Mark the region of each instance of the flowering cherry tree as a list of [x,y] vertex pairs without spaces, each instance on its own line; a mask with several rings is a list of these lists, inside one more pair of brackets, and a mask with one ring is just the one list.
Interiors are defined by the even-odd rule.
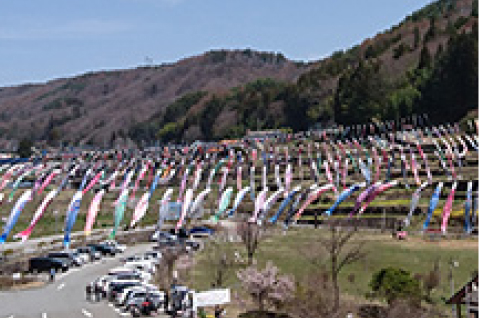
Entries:
[[278,273],[278,268],[269,261],[263,270],[259,270],[256,266],[251,266],[243,270],[238,270],[237,276],[241,282],[242,286],[251,297],[256,306],[258,311],[266,311],[272,308],[279,308],[287,301],[293,297],[295,286],[293,279],[286,275],[280,276]]

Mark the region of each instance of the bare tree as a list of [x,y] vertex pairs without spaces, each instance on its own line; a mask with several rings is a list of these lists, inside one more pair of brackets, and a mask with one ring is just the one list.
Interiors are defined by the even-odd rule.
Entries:
[[175,248],[171,248],[162,250],[162,256],[160,264],[156,268],[155,281],[159,288],[165,292],[166,299],[166,303],[168,303],[169,295],[169,291],[174,281],[174,277],[173,275],[175,267],[175,263],[184,252],[184,250]]
[[432,303],[432,299],[431,297],[432,291],[440,285],[441,277],[439,266],[439,262],[437,259],[434,264],[433,269],[431,270],[426,274],[422,277],[423,287],[426,294],[425,298],[428,302]]
[[[367,254],[363,251],[364,241],[357,241],[354,243],[349,243],[357,231],[357,227],[341,227],[338,223],[333,221],[329,227],[329,235],[324,237],[323,236],[319,237],[319,241],[322,247],[326,250],[329,255],[329,272],[331,279],[333,295],[333,306],[332,311],[336,313],[339,309],[340,297],[340,289],[338,281],[339,275],[346,265],[352,264],[363,258]],[[319,261],[316,258],[315,262]]]
[[333,297],[331,294],[332,287],[328,273],[317,270],[306,276],[297,282],[294,298],[287,304],[286,311],[294,317],[305,317],[309,318],[330,317],[333,315],[332,309],[333,301]]
[[248,265],[251,265],[259,244],[262,238],[262,231],[260,227],[255,223],[251,223],[247,221],[238,223],[237,232],[239,236],[246,249],[248,258]]
[[216,238],[209,241],[208,246],[205,250],[205,252],[207,263],[206,271],[210,273],[213,279],[211,283],[211,287],[223,287],[226,279],[235,263],[234,259],[234,255],[231,247],[221,238]]

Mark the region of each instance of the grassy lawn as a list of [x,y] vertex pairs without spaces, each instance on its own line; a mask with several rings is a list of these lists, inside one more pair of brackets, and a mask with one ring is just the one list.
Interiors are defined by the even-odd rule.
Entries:
[[[406,241],[396,241],[388,234],[372,233],[363,231],[356,234],[351,242],[364,241],[364,250],[368,252],[365,258],[354,264],[346,266],[340,276],[340,283],[341,291],[349,296],[363,301],[369,289],[368,284],[373,273],[383,268],[391,266],[398,267],[409,271],[413,274],[425,274],[432,269],[435,261],[439,262],[441,277],[440,285],[432,294],[432,299],[444,310],[450,309],[444,305],[443,298],[450,297],[449,262],[452,259],[459,262],[459,267],[453,270],[453,276],[456,288],[463,285],[471,276],[472,272],[478,270],[478,248],[477,239],[449,240],[430,242],[424,240],[420,237],[412,237]],[[260,267],[270,260],[284,273],[294,275],[296,279],[305,278],[316,268],[311,262],[312,258],[316,256],[320,262],[316,267],[325,269],[328,265],[328,257],[317,240],[329,233],[325,230],[317,230],[306,228],[289,230],[286,234],[278,231],[261,242],[255,257]],[[190,284],[197,290],[209,289],[212,279],[211,263],[208,259],[208,248],[197,256],[197,263],[189,276]],[[245,266],[236,266],[227,274],[226,285],[236,291],[240,290],[240,284],[236,278],[235,270]],[[242,245],[237,243],[226,243],[226,250],[236,250],[245,257],[245,251]]]

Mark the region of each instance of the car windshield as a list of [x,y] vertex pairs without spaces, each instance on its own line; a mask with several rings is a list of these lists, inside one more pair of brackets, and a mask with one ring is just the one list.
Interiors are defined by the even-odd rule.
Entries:
[[[53,262],[62,263],[62,260],[59,259],[55,257],[56,258],[49,258],[50,261],[51,260]],[[48,260],[49,259],[44,259],[44,260]]]

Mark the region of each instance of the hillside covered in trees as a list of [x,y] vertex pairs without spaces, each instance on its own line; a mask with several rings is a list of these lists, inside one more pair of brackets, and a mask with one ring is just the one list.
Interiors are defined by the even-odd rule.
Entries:
[[317,63],[308,71],[304,73],[293,83],[266,78],[258,79],[243,86],[236,87],[223,94],[201,91],[186,94],[146,121],[133,126],[128,133],[137,140],[190,141],[197,139],[213,139],[241,137],[248,129],[290,128],[294,130],[304,130],[318,123],[325,124],[336,123],[346,125],[369,122],[373,117],[379,120],[396,120],[415,114],[428,113],[431,121],[438,123],[460,120],[477,107],[477,1],[447,1],[441,0],[433,3],[408,17],[400,24],[347,50],[334,53],[331,57]]

